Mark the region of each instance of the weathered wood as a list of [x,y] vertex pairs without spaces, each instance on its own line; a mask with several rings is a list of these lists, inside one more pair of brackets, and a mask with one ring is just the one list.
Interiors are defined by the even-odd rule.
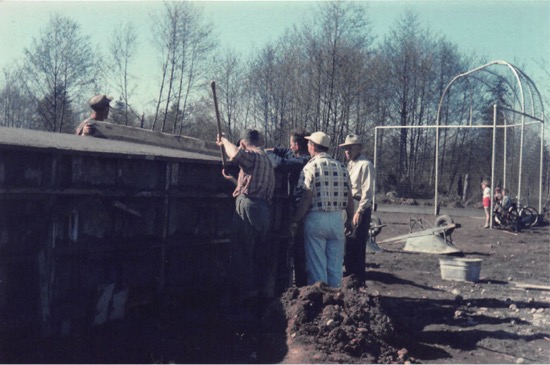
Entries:
[[112,140],[117,140],[150,145],[193,152],[197,152],[213,156],[219,156],[219,148],[216,143],[202,140],[190,137],[158,132],[134,127],[119,125],[107,122],[92,121],[87,124],[93,126],[93,137],[104,138]]
[[519,288],[530,289],[549,290],[550,292],[550,286],[546,285],[538,285],[534,284],[522,283],[515,282],[514,284]]
[[[202,152],[209,149],[209,143],[178,136],[166,136],[142,130],[129,135],[136,141],[152,141],[160,145],[148,145],[118,140],[0,127],[0,202],[0,298],[0,336],[11,336],[32,329],[44,335],[68,334],[72,328],[119,318],[124,315],[124,305],[135,301],[160,299],[166,292],[187,294],[210,289],[214,298],[227,283],[228,274],[230,223],[236,207],[232,193],[234,186],[222,177],[218,146],[213,144],[212,155]],[[284,249],[287,240],[289,203],[285,175],[277,173],[276,191],[270,208],[273,218],[270,223],[269,236],[277,247]],[[104,131],[112,132],[116,127],[104,125]],[[166,148],[165,141],[173,141],[172,148]],[[101,317],[94,316],[100,309]]]

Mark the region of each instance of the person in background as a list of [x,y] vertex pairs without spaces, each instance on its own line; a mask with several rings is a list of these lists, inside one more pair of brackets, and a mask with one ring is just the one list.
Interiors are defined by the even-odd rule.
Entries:
[[489,224],[490,218],[491,194],[490,182],[487,180],[483,180],[481,184],[482,192],[482,202],[485,212],[485,224],[482,228],[489,228],[490,226]]
[[[312,157],[303,169],[298,184],[298,189],[302,194],[292,221],[295,225],[303,219],[306,261],[308,280],[308,286],[320,281],[336,288],[341,287],[345,236],[353,230],[352,219],[354,210],[350,179],[346,168],[344,164],[330,157],[327,152],[330,146],[330,137],[323,132],[315,132],[308,137],[308,152]],[[347,213],[347,217],[344,223],[342,213],[345,209]]]
[[252,313],[247,306],[251,302],[256,303],[264,299],[268,299],[274,295],[270,282],[272,249],[272,241],[267,236],[270,220],[270,212],[269,208],[275,187],[275,173],[270,160],[261,146],[260,135],[257,130],[249,129],[241,135],[240,146],[235,146],[227,138],[218,135],[216,143],[224,147],[230,162],[235,162],[240,168],[236,187],[232,195],[236,198],[236,208],[232,223],[231,252],[232,294],[233,292],[232,304],[237,311],[232,317],[236,320],[251,320]]
[[508,195],[506,195],[506,191],[504,188],[496,187],[495,190],[494,198],[495,206],[495,211],[496,211],[502,214],[502,213],[507,212],[511,205],[511,203],[510,199]]
[[365,272],[366,248],[370,226],[372,209],[371,207],[373,195],[374,183],[376,176],[376,171],[374,166],[362,153],[363,145],[358,135],[354,134],[350,134],[346,138],[344,143],[339,146],[345,149],[345,157],[348,162],[347,167],[351,182],[351,186],[354,202],[354,209],[353,220],[354,232],[346,237],[344,261],[345,271],[345,276],[355,275],[361,283],[365,283]]
[[78,135],[85,136],[94,135],[94,121],[105,121],[108,117],[109,114],[111,97],[108,97],[104,94],[96,95],[89,100],[89,104],[93,111],[90,116],[90,117],[81,122],[76,129],[75,134]]
[[[306,131],[299,132],[295,131],[291,133],[289,140],[289,148],[279,147],[266,150],[269,156],[276,169],[284,171],[288,176],[288,193],[291,203],[293,212],[295,212],[299,197],[296,189],[301,172],[303,168],[309,160],[310,156],[308,152],[308,142],[305,137],[309,135]],[[301,287],[307,285],[307,276],[305,266],[305,255],[303,233],[303,225],[300,224],[293,227],[294,240],[292,250],[292,255],[294,263],[294,279],[296,287]]]

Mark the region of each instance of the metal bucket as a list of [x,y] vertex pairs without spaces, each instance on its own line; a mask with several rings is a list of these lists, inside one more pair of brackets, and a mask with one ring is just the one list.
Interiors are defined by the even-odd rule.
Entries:
[[479,280],[482,259],[454,258],[440,258],[440,270],[442,279],[447,280],[462,281],[475,282]]

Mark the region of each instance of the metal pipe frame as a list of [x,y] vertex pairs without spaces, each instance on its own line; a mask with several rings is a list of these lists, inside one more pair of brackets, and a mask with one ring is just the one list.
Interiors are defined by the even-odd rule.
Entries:
[[[435,175],[434,214],[437,215],[438,209],[439,164],[439,138],[440,118],[441,109],[444,98],[453,83],[460,78],[467,77],[476,72],[483,70],[492,65],[503,65],[509,68],[516,80],[519,91],[519,97],[516,93],[516,97],[520,101],[521,111],[511,110],[521,115],[520,154],[519,158],[518,179],[518,201],[521,201],[521,190],[523,163],[523,152],[525,121],[526,116],[541,123],[541,129],[543,129],[544,119],[544,107],[541,95],[533,81],[522,71],[508,62],[499,60],[488,63],[461,74],[454,77],[445,88],[441,96],[438,106],[436,121],[436,138]],[[527,82],[528,90],[530,95],[532,114],[534,114],[535,94],[538,98],[542,114],[540,119],[525,112],[525,96],[522,83],[520,76],[524,78]],[[542,168],[544,144],[543,133],[541,133],[541,145],[539,187],[539,212],[542,208]],[[492,176],[494,176],[494,166],[492,169]]]
[[[521,200],[521,192],[524,133],[525,126],[539,123],[541,127],[539,174],[539,213],[542,209],[542,186],[543,164],[544,138],[544,107],[541,95],[533,81],[520,69],[505,61],[500,60],[491,62],[455,76],[447,85],[443,91],[438,106],[435,125],[415,126],[375,126],[374,156],[374,161],[375,169],[377,166],[377,151],[378,129],[415,129],[419,128],[424,129],[436,128],[435,155],[434,215],[438,214],[438,208],[439,202],[438,197],[439,175],[439,130],[442,128],[493,128],[492,162],[491,173],[492,185],[494,182],[494,168],[496,136],[496,128],[504,128],[505,131],[504,140],[505,149],[507,142],[507,136],[506,132],[508,128],[521,127],[519,164],[518,173],[518,200]],[[470,76],[477,80],[485,82],[471,75],[482,70],[501,78],[501,76],[485,69],[493,65],[502,65],[508,67],[512,73],[517,83],[519,90],[519,94],[514,92],[515,100],[520,103],[521,111],[500,106],[498,108],[521,116],[521,123],[507,124],[505,116],[505,126],[496,126],[497,104],[494,105],[493,120],[493,125],[472,126],[473,110],[473,94],[471,85],[468,79]],[[440,123],[440,118],[443,101],[452,84],[456,81],[464,77],[469,86],[470,94],[470,110],[469,125],[464,125],[442,126]],[[525,97],[521,77],[526,80],[530,98],[531,114],[526,113],[525,108]],[[541,109],[541,114],[540,118],[535,116],[535,99],[538,99],[539,105]],[[375,203],[376,189],[376,185],[374,186],[373,203]],[[509,87],[513,90],[512,86],[506,79],[502,78]],[[532,119],[532,122],[526,122],[525,117]],[[506,177],[504,177],[504,185],[506,189]],[[491,204],[491,216],[492,214],[492,203]],[[503,172],[506,173],[506,167]]]

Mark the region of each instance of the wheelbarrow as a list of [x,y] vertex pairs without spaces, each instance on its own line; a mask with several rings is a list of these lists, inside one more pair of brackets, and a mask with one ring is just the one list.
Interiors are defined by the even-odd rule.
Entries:
[[379,246],[376,241],[376,236],[380,234],[383,228],[387,225],[382,223],[381,219],[377,215],[372,215],[370,224],[369,231],[366,248],[366,253],[373,254],[377,252],[384,251],[384,249]]
[[437,217],[432,227],[426,227],[422,218],[417,219],[410,217],[410,233],[386,239],[379,243],[383,243],[401,241],[405,241],[404,251],[438,254],[452,254],[462,252],[453,245],[451,235],[454,230],[462,226],[454,221],[450,216],[445,215]]

